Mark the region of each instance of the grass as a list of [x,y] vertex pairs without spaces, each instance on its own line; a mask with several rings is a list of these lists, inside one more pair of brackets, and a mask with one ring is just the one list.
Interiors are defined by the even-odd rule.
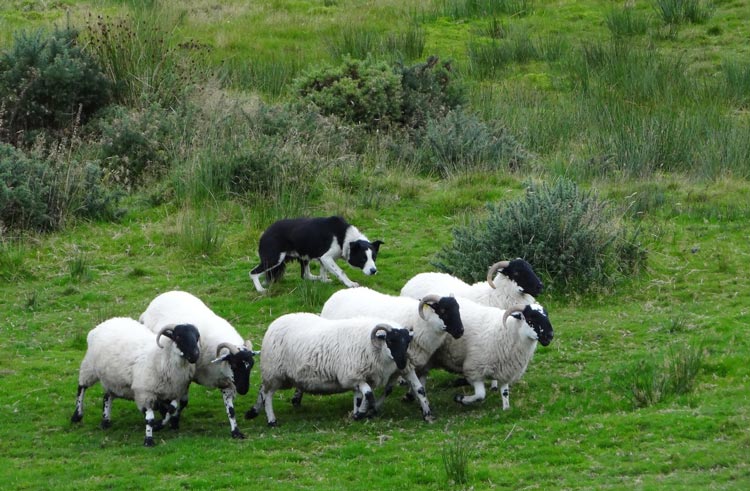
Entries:
[[[129,212],[117,223],[78,222],[54,234],[26,238],[21,246],[4,239],[0,251],[0,409],[5,419],[0,431],[2,489],[98,489],[109,488],[420,489],[746,489],[750,483],[747,395],[750,275],[747,236],[750,197],[746,73],[748,22],[745,2],[720,2],[704,24],[683,23],[668,36],[628,19],[606,17],[613,5],[600,2],[360,2],[356,0],[279,2],[183,1],[168,39],[183,43],[192,38],[229,83],[200,92],[201,108],[213,117],[198,118],[184,148],[176,149],[181,171],[128,199]],[[511,410],[503,412],[496,392],[475,408],[455,405],[452,374],[433,372],[426,387],[438,422],[424,425],[417,406],[401,403],[398,387],[378,418],[359,422],[350,420],[351,395],[307,396],[303,408],[291,407],[292,390],[279,393],[274,405],[281,426],[269,430],[262,419],[239,422],[247,440],[231,440],[220,394],[195,385],[179,431],[160,431],[155,449],[142,448],[144,422],[131,401],[115,401],[111,430],[98,428],[101,386],[90,389],[83,423],[71,425],[79,365],[89,329],[113,315],[137,318],[156,294],[178,288],[197,294],[259,348],[267,324],[285,312],[316,311],[341,284],[302,282],[296,264],[267,295],[256,294],[246,273],[256,264],[257,239],[268,223],[285,216],[342,213],[372,239],[384,240],[374,278],[342,264],[351,280],[394,295],[411,275],[427,270],[454,227],[486,212],[485,204],[522,196],[526,180],[550,181],[560,174],[593,189],[639,223],[649,262],[642,273],[620,280],[604,293],[540,295],[556,331],[552,345],[538,349],[524,377],[511,388]],[[424,55],[453,56],[473,94],[469,105],[484,118],[503,124],[535,156],[519,170],[482,170],[432,177],[390,157],[379,137],[366,140],[335,125],[323,139],[318,121],[284,134],[285,112],[263,127],[257,112],[258,98],[284,99],[286,81],[299,70],[334,59],[327,45],[346,26],[364,26],[376,33],[409,33],[424,33]],[[64,20],[82,21],[89,10],[117,16],[133,3],[112,0],[49,2],[24,9],[25,2],[13,0],[0,14],[0,46],[11,41],[7,30]],[[476,76],[466,69],[471,42],[512,43],[515,33],[527,33],[518,44],[536,48],[537,56],[511,55],[498,72]],[[264,195],[232,193],[221,186],[228,166],[251,162],[266,158],[279,172],[257,176],[268,179]],[[254,402],[259,382],[258,366],[252,372],[250,392],[235,402],[240,415]],[[628,36],[628,51],[611,44],[613,30]],[[650,5],[637,4],[634,20],[653,14]],[[245,120],[221,112],[236,103]]]

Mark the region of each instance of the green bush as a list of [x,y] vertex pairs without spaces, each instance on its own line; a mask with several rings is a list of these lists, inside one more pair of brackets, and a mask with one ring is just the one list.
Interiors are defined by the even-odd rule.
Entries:
[[471,114],[458,109],[448,113],[445,117],[429,121],[425,130],[417,139],[417,159],[422,169],[429,172],[434,172],[445,178],[461,172],[483,170],[515,170],[527,160],[528,154],[504,127],[497,125],[493,127]]
[[136,187],[144,182],[162,175],[168,170],[170,163],[170,156],[167,146],[168,142],[178,139],[173,130],[174,124],[172,114],[165,111],[158,105],[154,104],[141,109],[130,110],[122,106],[111,106],[97,123],[101,136],[99,143],[100,156],[106,169],[110,171],[116,181],[127,187]]
[[117,209],[120,193],[105,187],[103,181],[103,173],[95,162],[80,163],[69,154],[52,154],[45,156],[35,153],[27,154],[9,145],[0,144],[0,229],[47,231],[60,229],[68,217],[110,220],[118,218],[121,212]]
[[306,103],[314,105],[323,115],[334,115],[350,123],[359,124],[370,130],[386,129],[393,126],[415,128],[424,127],[431,118],[445,114],[465,101],[464,89],[455,83],[450,63],[446,62],[440,63],[437,57],[430,57],[426,62],[408,67],[399,64],[393,67],[384,62],[375,61],[370,58],[363,60],[347,60],[338,67],[325,68],[310,72],[296,81],[297,91]]
[[33,32],[20,32],[15,38],[14,45],[0,57],[0,109],[0,137],[0,141],[19,142],[22,134],[39,130],[67,128],[86,121],[94,112],[108,104],[111,96],[111,85],[97,64],[77,43],[78,33],[71,29],[55,29],[51,34],[41,30]]
[[323,115],[335,115],[350,123],[361,124],[370,129],[386,128],[399,119],[402,91],[400,79],[386,63],[374,61],[369,58],[365,60],[347,60],[340,66],[319,69],[305,74],[297,83],[297,91],[306,103],[314,104]]
[[612,208],[593,193],[579,189],[573,182],[562,179],[553,184],[531,184],[522,199],[488,206],[489,215],[453,230],[453,243],[443,248],[438,254],[434,264],[440,269],[458,276],[467,281],[483,280],[488,266],[500,259],[522,257],[531,263],[551,290],[581,292],[609,286],[619,277],[635,271],[645,260],[645,252],[637,243],[637,233],[616,217]]

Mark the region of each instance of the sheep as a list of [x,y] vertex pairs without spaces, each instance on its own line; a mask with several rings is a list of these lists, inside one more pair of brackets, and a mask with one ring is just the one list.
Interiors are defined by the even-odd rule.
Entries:
[[262,383],[256,404],[244,415],[249,419],[256,417],[263,406],[266,414],[268,425],[273,427],[277,425],[272,403],[273,394],[280,389],[297,388],[309,393],[326,394],[337,393],[353,390],[355,400],[352,418],[360,419],[368,415],[368,407],[375,408],[373,389],[384,385],[397,369],[403,369],[407,362],[407,349],[413,333],[399,325],[376,318],[360,317],[342,320],[325,319],[313,313],[293,313],[281,316],[270,324],[262,341],[261,374]]
[[[414,329],[414,338],[408,347],[409,362],[406,368],[398,373],[410,384],[411,394],[416,396],[420,403],[423,419],[430,423],[433,419],[423,385],[416,375],[416,371],[421,370],[438,348],[442,345],[449,333],[455,340],[461,337],[464,330],[458,304],[455,298],[435,295],[427,295],[420,300],[383,294],[365,287],[340,291],[333,294],[324,305],[321,314],[324,318],[340,319],[361,315],[369,315],[387,318]],[[390,391],[391,383],[386,387],[386,395]]]
[[[549,345],[553,337],[553,329],[546,312],[540,304],[519,305],[503,310],[478,304],[470,300],[458,297],[465,329],[464,334],[460,339],[446,338],[445,342],[436,352],[428,364],[428,369],[438,367],[462,374],[474,388],[475,393],[471,396],[456,395],[455,401],[467,405],[485,399],[484,378],[492,378],[508,385],[518,380],[524,373],[535,351],[538,342],[543,346]],[[509,409],[509,403],[503,397],[503,410]]]
[[[452,275],[432,272],[419,274],[410,279],[401,290],[401,295],[413,298],[419,298],[427,293],[450,294],[470,299],[480,304],[505,309],[515,305],[524,304],[532,304],[536,302],[534,296],[542,292],[544,286],[534,272],[530,264],[521,258],[510,261],[500,261],[489,267],[485,282],[478,282],[470,285]],[[500,389],[505,404],[509,404],[509,386],[505,385]],[[491,390],[498,391],[498,382],[494,379],[491,384]]]
[[522,259],[518,258],[511,261],[501,261],[494,264],[488,269],[486,282],[479,282],[470,285],[452,275],[432,272],[418,274],[409,280],[400,291],[401,296],[419,298],[429,293],[435,293],[444,295],[451,294],[460,297],[471,299],[478,303],[503,309],[518,304],[530,304],[535,302],[534,296],[539,294],[543,289],[543,284],[535,274],[530,264]]
[[[140,318],[140,322],[156,333],[165,324],[188,322],[196,326],[201,334],[203,350],[195,370],[194,381],[206,387],[218,388],[221,392],[229,421],[232,438],[243,439],[244,435],[238,428],[235,415],[234,400],[236,394],[244,395],[248,392],[250,372],[254,364],[252,345],[249,340],[243,340],[234,327],[227,321],[213,312],[204,302],[190,293],[182,291],[169,291],[158,296],[150,303]],[[178,428],[180,412],[188,405],[188,396],[186,392],[170,423],[173,428]]]
[[[99,380],[105,390],[102,429],[111,426],[111,413],[112,401],[116,397],[134,400],[139,410],[145,415],[146,429],[144,445],[149,447],[154,446],[153,432],[155,428],[154,409],[166,401],[174,401],[186,394],[200,354],[200,333],[193,325],[187,324],[165,326],[156,334],[131,318],[117,317],[103,322],[89,332],[87,338],[88,348],[80,366],[76,406],[70,421],[77,423],[83,419],[83,403],[85,391]],[[163,336],[169,339],[163,347],[160,341]]]

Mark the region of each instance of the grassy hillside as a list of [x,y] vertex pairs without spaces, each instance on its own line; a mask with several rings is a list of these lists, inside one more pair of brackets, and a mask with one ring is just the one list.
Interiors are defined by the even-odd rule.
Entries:
[[[146,121],[140,131],[163,143],[154,152],[167,168],[159,179],[131,188],[120,204],[128,211],[114,222],[69,219],[51,234],[2,229],[0,259],[0,379],[0,457],[2,489],[218,489],[496,489],[746,489],[750,485],[748,392],[750,344],[744,334],[749,321],[750,124],[746,116],[750,93],[746,80],[750,13],[747,2],[714,2],[708,19],[666,26],[651,2],[636,2],[632,12],[618,2],[318,1],[218,2],[191,0],[164,12],[167,41],[200,63],[206,86],[189,97],[200,109],[137,107],[107,121]],[[486,204],[520,200],[530,182],[552,182],[562,175],[593,191],[637,228],[648,259],[640,271],[595,290],[570,292],[555,282],[541,297],[556,331],[552,345],[538,348],[525,377],[511,388],[511,409],[503,412],[497,392],[473,408],[454,404],[453,375],[436,370],[426,386],[437,422],[423,423],[417,405],[402,403],[398,387],[377,419],[351,421],[351,395],[307,396],[302,408],[291,407],[291,390],[278,393],[274,406],[280,427],[268,429],[263,418],[239,421],[246,440],[231,440],[220,394],[195,385],[179,431],[159,431],[155,449],[142,448],[144,421],[131,401],[115,401],[112,429],[99,429],[101,387],[88,390],[83,423],[71,425],[79,365],[85,351],[87,331],[112,316],[138,317],[154,295],[177,288],[195,293],[258,346],[270,321],[287,312],[316,311],[342,285],[301,282],[295,264],[267,295],[256,294],[246,273],[257,263],[257,238],[274,219],[294,214],[343,214],[370,238],[384,240],[375,278],[342,265],[353,281],[395,295],[410,276],[434,269],[435,254],[452,241],[452,229],[487,214]],[[398,136],[369,134],[327,121],[283,132],[284,111],[259,131],[262,108],[293,99],[288,82],[308,67],[340,62],[342,53],[367,49],[386,60],[405,56],[390,49],[418,45],[425,43],[421,54],[404,59],[412,64],[432,54],[455,60],[456,72],[469,91],[469,110],[507,130],[529,154],[518,167],[485,163],[442,173],[393,148]],[[66,20],[85,27],[89,13],[125,17],[138,2],[114,1],[11,2],[0,9],[0,46],[11,46],[13,31]],[[267,181],[271,191],[215,192],[210,174],[265,147],[280,178]],[[80,128],[91,142],[65,141],[54,162],[101,159],[102,129]],[[466,459],[467,482],[453,483],[444,463],[451,451]],[[260,376],[255,366],[248,395],[235,400],[240,416],[255,401]],[[162,117],[165,133],[151,129]],[[617,32],[625,44],[610,41]]]

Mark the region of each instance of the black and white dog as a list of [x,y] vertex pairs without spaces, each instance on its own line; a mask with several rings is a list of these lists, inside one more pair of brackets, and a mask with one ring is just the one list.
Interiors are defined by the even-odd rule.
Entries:
[[[327,272],[331,273],[348,287],[360,286],[349,279],[335,261],[342,257],[351,265],[361,269],[367,275],[373,275],[377,273],[375,262],[382,241],[378,240],[371,243],[358,229],[338,216],[323,218],[300,218],[279,220],[271,225],[262,235],[259,242],[260,264],[248,273],[259,293],[265,291],[260,281],[260,276],[264,273],[268,282],[274,282],[284,275],[286,261],[297,259],[301,264],[303,278],[313,280],[329,281]],[[318,260],[321,266],[319,276],[312,275],[309,266],[310,260]]]

